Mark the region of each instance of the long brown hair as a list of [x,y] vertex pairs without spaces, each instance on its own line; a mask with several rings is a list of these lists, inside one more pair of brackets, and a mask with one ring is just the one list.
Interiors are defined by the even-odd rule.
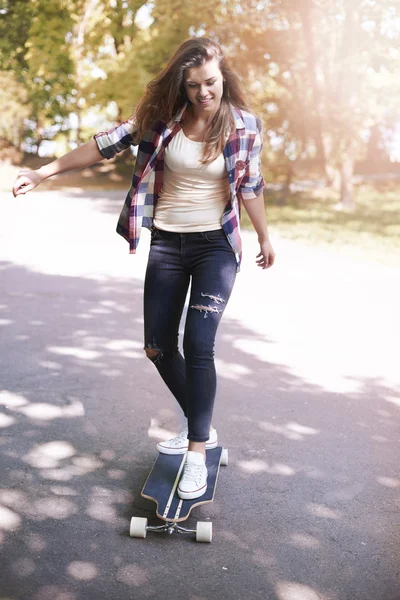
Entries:
[[240,109],[249,110],[239,78],[229,65],[220,46],[215,42],[203,36],[186,40],[177,50],[161,73],[148,83],[146,90],[137,107],[135,113],[136,122],[139,128],[139,138],[158,120],[168,123],[179,110],[188,100],[184,85],[185,70],[200,66],[216,57],[224,80],[222,97],[220,106],[210,123],[205,133],[205,143],[202,162],[206,163],[215,159],[222,151],[226,141],[226,135],[233,131],[234,123],[231,107],[233,105]]

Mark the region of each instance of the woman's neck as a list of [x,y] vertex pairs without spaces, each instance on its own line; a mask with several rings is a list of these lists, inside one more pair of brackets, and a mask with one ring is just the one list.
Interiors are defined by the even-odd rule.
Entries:
[[200,114],[195,111],[192,105],[189,105],[186,111],[185,116],[185,120],[187,124],[193,124],[193,125],[205,128],[207,127],[215,115],[215,112],[211,114]]

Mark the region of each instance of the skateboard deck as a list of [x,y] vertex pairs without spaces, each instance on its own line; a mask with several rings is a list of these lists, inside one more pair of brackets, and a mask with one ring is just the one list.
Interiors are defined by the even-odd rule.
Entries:
[[207,485],[207,492],[202,496],[192,500],[181,499],[178,495],[177,490],[186,458],[186,454],[176,455],[159,454],[154,464],[141,493],[142,496],[155,502],[157,506],[156,511],[157,517],[169,523],[177,523],[186,520],[189,516],[192,509],[197,506],[213,502],[221,461],[222,447],[218,447],[206,451],[206,464],[208,472]]

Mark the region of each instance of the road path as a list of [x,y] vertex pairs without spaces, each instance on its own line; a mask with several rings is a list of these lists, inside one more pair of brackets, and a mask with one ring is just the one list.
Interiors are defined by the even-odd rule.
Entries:
[[244,263],[219,331],[216,349],[219,384],[214,423],[222,443],[230,450],[230,465],[221,472],[215,503],[196,510],[191,521],[213,519],[214,543],[203,546],[181,536],[148,535],[145,541],[127,537],[130,516],[146,516],[154,524],[154,504],[141,498],[139,493],[155,456],[155,443],[179,430],[180,418],[173,401],[142,352],[142,286],[149,239],[146,231],[136,256],[129,256],[126,242],[114,233],[122,192],[86,192],[74,189],[67,192],[34,192],[25,198],[13,199],[9,193],[0,195],[0,358],[0,449],[1,479],[0,502],[0,600],[140,600],[145,599],[210,600],[400,600],[399,523],[400,491],[399,456],[399,270],[350,260],[339,248],[321,250],[286,241],[273,232],[277,258],[274,268],[264,273],[254,265],[257,247],[254,233],[244,233]]

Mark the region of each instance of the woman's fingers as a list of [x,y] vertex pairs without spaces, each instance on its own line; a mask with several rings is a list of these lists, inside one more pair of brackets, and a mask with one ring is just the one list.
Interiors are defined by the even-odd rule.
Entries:
[[256,264],[261,267],[264,268],[266,268],[266,264],[267,258],[261,252],[255,257],[259,260],[256,260]]
[[27,178],[23,176],[19,176],[15,182],[13,188],[13,193],[14,197],[20,194],[26,193],[30,189],[33,187],[29,180]]
[[263,268],[264,269],[270,268],[274,263],[275,258],[275,254],[272,252],[265,252],[267,253],[260,252],[256,257],[256,261],[257,265]]
[[18,175],[12,189],[14,197],[21,194],[24,194],[36,187],[42,179],[35,171],[21,171]]

